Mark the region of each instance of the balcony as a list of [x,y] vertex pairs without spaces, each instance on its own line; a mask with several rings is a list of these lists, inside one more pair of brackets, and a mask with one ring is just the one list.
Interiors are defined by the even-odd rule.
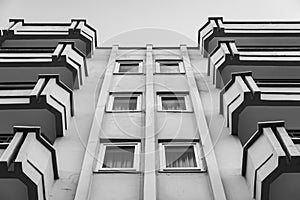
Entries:
[[74,115],[73,104],[73,95],[71,90],[61,82],[58,80],[58,75],[40,75],[38,81],[33,83],[0,83],[0,133],[8,133],[14,125],[29,126],[40,126],[42,130],[42,134],[50,143],[54,143],[55,139],[64,135],[66,130],[68,127],[70,118]]
[[258,129],[253,136],[245,145],[243,149],[242,174],[245,177],[251,192],[253,198],[257,200],[279,200],[283,199],[298,200],[300,195],[299,185],[300,183],[300,148],[299,131],[286,130],[283,121],[279,121],[275,122],[266,122],[258,124]]
[[1,154],[0,161],[0,199],[36,200],[47,199],[49,198],[51,189],[55,180],[59,178],[57,165],[56,154],[55,150],[52,145],[47,142],[41,135],[39,127],[14,127],[13,135],[11,134],[11,142],[1,142],[0,145]]
[[88,73],[85,58],[85,56],[74,47],[74,43],[66,42],[60,42],[55,49],[34,49],[12,48],[4,48],[0,49],[0,80],[7,82],[33,82],[37,79],[39,74],[59,74],[61,81],[71,89],[79,89],[82,84],[84,83],[85,77]]
[[10,25],[7,30],[3,30],[3,34],[0,38],[0,47],[3,48],[11,47],[32,48],[50,47],[55,48],[59,42],[64,41],[71,41],[75,43],[75,47],[83,53],[86,57],[91,57],[97,44],[96,30],[86,23],[86,20],[76,19],[72,19],[70,23],[28,23],[21,19],[10,19]]
[[207,22],[198,32],[198,43],[205,58],[218,46],[218,41],[223,40],[234,40],[238,46],[248,47],[255,46],[271,47],[270,48],[285,46],[294,47],[300,47],[300,35],[299,37],[300,29],[300,22],[286,22],[282,21],[280,22],[264,21],[266,22],[258,21],[254,22],[240,21],[223,21],[223,17],[210,17]]
[[290,129],[300,129],[299,116],[300,118],[300,81],[291,83],[276,81],[260,81],[256,82],[253,80],[251,72],[247,72],[243,73],[239,73],[233,74],[232,80],[224,87],[220,94],[220,113],[224,115],[227,127],[229,128],[232,135],[237,135],[243,145],[246,143],[256,130],[256,124],[261,121],[270,121],[283,120],[286,122],[286,126]]
[[256,80],[277,80],[292,81],[299,78],[300,70],[300,48],[289,49],[273,48],[275,49],[265,48],[255,48],[251,47],[243,48],[236,46],[236,42],[232,41],[219,41],[218,47],[213,51],[209,57],[208,74],[211,78],[213,83],[217,88],[221,88],[228,83],[231,79],[231,74],[235,72],[248,71],[252,71],[253,78]]

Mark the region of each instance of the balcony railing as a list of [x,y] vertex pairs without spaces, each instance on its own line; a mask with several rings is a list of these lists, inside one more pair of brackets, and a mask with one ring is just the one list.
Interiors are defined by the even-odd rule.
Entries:
[[73,43],[65,42],[60,42],[55,49],[32,49],[12,48],[0,49],[0,81],[15,82],[21,81],[24,82],[32,82],[37,79],[39,74],[60,74],[60,80],[70,88],[73,89],[78,89],[84,83],[85,77],[88,73],[86,65],[85,56],[81,53],[75,48]]
[[239,73],[233,74],[232,80],[224,87],[220,94],[220,111],[224,116],[226,123],[230,130],[231,134],[238,136],[242,144],[245,144],[255,131],[257,122],[262,121],[286,120],[287,128],[294,129],[300,129],[299,116],[300,118],[300,81],[291,83],[287,82],[273,81],[261,81],[255,82],[251,75],[251,72],[246,72],[244,73]]
[[199,30],[198,35],[198,42],[204,56],[207,57],[218,45],[218,40],[235,40],[238,46],[262,46],[269,47],[292,46],[300,46],[299,34],[300,32],[300,22],[289,22],[279,21],[275,22],[273,21],[257,22],[244,21],[240,22],[234,21],[224,21],[222,17],[210,17],[205,25]]
[[236,42],[230,41],[220,41],[218,47],[213,51],[209,57],[208,72],[212,80],[213,84],[215,84],[216,88],[221,88],[228,83],[231,79],[231,74],[236,72],[247,71],[252,71],[253,78],[256,80],[263,80],[267,79],[274,80],[287,80],[291,81],[299,78],[300,70],[300,48],[290,48],[284,49],[278,48],[270,49],[249,47],[247,48],[240,48],[236,46]]
[[73,95],[71,90],[61,82],[60,82],[57,75],[40,75],[38,81],[34,83],[0,83],[0,133],[7,133],[14,125],[35,126],[41,126],[43,136],[51,143],[53,143],[57,137],[63,136],[69,125],[70,118],[74,115],[73,104]]
[[300,181],[299,177],[300,175],[300,148],[299,143],[295,142],[289,135],[289,131],[285,129],[283,121],[278,121],[274,122],[266,122],[258,124],[258,129],[251,138],[245,145],[243,149],[242,174],[246,179],[253,199],[264,199],[269,200],[286,199],[286,198],[295,200],[299,198],[300,192],[298,188]]
[[7,30],[2,30],[3,34],[0,38],[0,45],[2,48],[9,47],[49,47],[57,47],[58,42],[65,41],[72,41],[75,43],[75,47],[88,57],[91,57],[95,48],[97,45],[97,41],[96,30],[86,23],[86,20],[76,19],[72,19],[70,23],[28,23],[21,19],[10,19],[10,25]]
[[[56,154],[55,150],[52,145],[45,140],[41,135],[39,127],[29,127],[14,127],[13,136],[11,140],[1,153],[0,162],[0,199],[17,199],[21,200],[25,199],[36,200],[47,199],[49,198],[51,189],[55,180],[59,178]],[[2,145],[1,151],[3,149]]]

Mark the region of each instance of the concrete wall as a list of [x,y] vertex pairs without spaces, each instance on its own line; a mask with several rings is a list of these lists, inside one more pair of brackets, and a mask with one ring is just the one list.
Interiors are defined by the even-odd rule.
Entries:
[[[1,178],[0,181],[0,199],[7,200],[29,200],[28,197],[27,190],[27,186],[22,182],[18,179],[13,178],[11,179],[5,178]],[[13,187],[13,191],[12,189]]]
[[253,80],[254,79],[276,79],[274,80],[283,79],[298,79],[299,77],[300,71],[300,67],[298,66],[286,66],[288,65],[271,66],[257,65],[259,66],[249,65],[227,65],[221,73],[221,77],[220,78],[220,73],[219,71],[215,72],[219,75],[219,80],[224,80],[220,82],[222,86],[227,84],[231,79],[231,73],[235,72],[248,71],[252,71]]
[[206,200],[212,200],[212,193],[209,182],[208,175],[204,173],[159,173],[157,177],[157,186],[158,191],[157,200],[197,200],[201,199]]
[[212,52],[218,45],[218,41],[223,40],[223,41],[230,40],[235,40],[237,46],[281,46],[279,45],[288,46],[298,46],[300,45],[299,38],[297,37],[277,37],[273,36],[271,37],[216,37],[211,40],[209,44],[208,52]]
[[17,66],[15,67],[0,67],[0,80],[3,82],[34,82],[38,80],[38,75],[41,74],[60,74],[59,79],[71,89],[73,89],[74,85],[74,79],[77,77],[73,77],[73,75],[70,70],[69,71],[66,67],[60,66],[55,66],[47,67],[39,66],[33,67]]
[[0,132],[3,133],[10,133],[12,130],[13,126],[40,126],[41,128],[41,132],[49,138],[49,139],[53,141],[56,137],[56,127],[55,116],[47,110],[45,109],[12,109],[8,110],[0,110]]
[[286,106],[248,106],[240,113],[239,117],[238,130],[238,134],[240,139],[243,144],[248,141],[249,138],[256,132],[257,128],[257,122],[266,121],[275,121],[284,120],[286,124],[286,128],[289,129],[299,129],[300,127],[300,122],[299,117],[300,111],[300,107]]
[[59,39],[25,39],[15,40],[13,39],[9,40],[5,40],[1,45],[1,47],[43,47],[51,47],[55,48],[60,41],[74,41],[75,43],[75,47],[79,50],[84,54],[86,54],[86,43],[81,40],[77,39],[73,39],[65,38],[65,40],[63,36]]
[[199,134],[197,131],[194,113],[177,113],[161,112],[157,112],[156,115],[156,132],[158,139],[199,139]]
[[293,200],[298,200],[300,195],[300,190],[298,189],[297,189],[300,184],[300,174],[298,173],[283,173],[273,182],[270,184],[270,188],[269,199],[272,200],[280,200],[284,199]]
[[92,192],[89,199],[92,200],[96,200],[100,199],[105,200],[139,200],[140,198],[140,187],[142,187],[140,184],[140,174],[129,174],[111,173],[107,173],[109,174],[103,173],[105,174],[95,174],[94,173],[92,182],[93,182],[91,190]]

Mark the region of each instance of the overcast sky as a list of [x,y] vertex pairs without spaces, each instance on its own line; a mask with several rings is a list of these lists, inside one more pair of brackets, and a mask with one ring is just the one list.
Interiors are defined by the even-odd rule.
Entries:
[[7,28],[8,18],[24,18],[29,22],[41,22],[45,21],[58,22],[63,22],[70,21],[71,18],[86,18],[89,24],[96,28],[98,32],[99,43],[104,45],[119,44],[122,46],[129,45],[143,45],[149,43],[165,45],[177,45],[185,43],[192,45],[196,45],[197,35],[197,31],[207,20],[207,16],[223,16],[225,20],[289,20],[300,21],[300,0],[198,0],[85,0],[81,1],[75,0],[0,0],[0,24],[1,28]]

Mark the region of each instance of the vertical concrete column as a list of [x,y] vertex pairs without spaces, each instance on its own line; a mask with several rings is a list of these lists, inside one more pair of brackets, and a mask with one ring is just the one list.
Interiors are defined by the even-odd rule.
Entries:
[[214,151],[214,149],[207,124],[201,99],[198,90],[195,79],[193,70],[188,53],[186,45],[181,45],[180,48],[185,68],[186,72],[187,82],[188,82],[191,101],[193,108],[197,125],[197,129],[200,135],[200,140],[205,158],[208,173],[213,194],[213,199],[218,200],[226,200],[225,191],[222,183],[218,166]]
[[155,170],[156,162],[155,164],[156,158],[155,159],[156,149],[155,125],[155,97],[154,90],[153,59],[152,45],[147,45],[146,56],[146,87],[145,100],[146,104],[145,125],[145,145],[144,168],[144,175],[143,196],[143,200],[156,200],[156,168]]
[[102,121],[104,116],[105,110],[105,105],[108,98],[111,81],[112,79],[115,62],[117,56],[118,46],[114,45],[112,48],[109,60],[106,69],[103,82],[99,96],[96,109],[94,116],[90,133],[85,153],[81,171],[78,183],[77,189],[74,200],[85,200],[89,199],[89,192],[92,179],[94,163],[95,159],[97,159],[97,150],[100,144],[99,136],[101,129]]

